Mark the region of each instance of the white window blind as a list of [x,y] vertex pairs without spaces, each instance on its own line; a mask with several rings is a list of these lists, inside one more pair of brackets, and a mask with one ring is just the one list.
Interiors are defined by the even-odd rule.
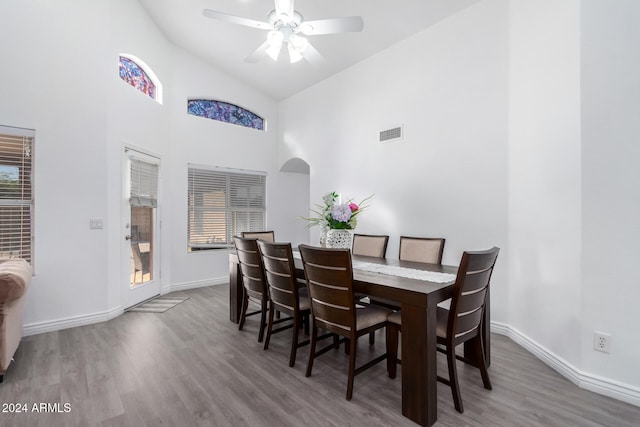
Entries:
[[233,236],[239,235],[244,231],[261,231],[265,229],[266,204],[266,175],[262,173],[253,173],[245,171],[200,167],[193,165],[188,166],[188,244],[190,250],[196,250],[231,246]]
[[0,258],[23,258],[32,264],[33,256],[32,250],[33,232],[33,210],[32,171],[34,131],[0,126]]
[[130,202],[131,206],[157,207],[158,191],[158,165],[135,159],[130,159],[131,166],[130,185]]

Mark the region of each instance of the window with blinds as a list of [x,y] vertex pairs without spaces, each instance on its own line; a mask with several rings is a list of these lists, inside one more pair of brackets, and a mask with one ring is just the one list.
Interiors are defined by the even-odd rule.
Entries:
[[240,234],[244,231],[261,231],[265,229],[266,206],[266,174],[259,172],[254,172],[216,168],[210,168],[193,165],[188,166],[188,246],[190,251],[197,250],[229,247],[233,245],[232,237]]
[[131,158],[130,163],[131,167],[130,174],[130,202],[131,206],[157,207],[158,179],[158,165]]
[[33,263],[33,205],[32,172],[34,132],[30,130],[0,126],[0,258],[21,258]]

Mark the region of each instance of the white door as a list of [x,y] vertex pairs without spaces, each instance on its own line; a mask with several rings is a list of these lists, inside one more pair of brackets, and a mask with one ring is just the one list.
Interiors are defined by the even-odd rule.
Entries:
[[126,288],[126,297],[125,306],[130,307],[160,294],[159,259],[158,243],[159,239],[158,214],[158,188],[160,164],[160,159],[150,154],[129,148],[125,148],[123,159],[124,182],[123,215],[123,266]]

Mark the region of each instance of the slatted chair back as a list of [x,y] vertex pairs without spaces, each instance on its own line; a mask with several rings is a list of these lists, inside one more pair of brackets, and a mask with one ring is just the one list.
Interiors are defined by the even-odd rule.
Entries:
[[495,247],[486,251],[464,252],[462,258],[455,283],[447,327],[447,338],[453,341],[454,345],[466,341],[472,336],[479,334],[486,298],[493,269],[500,249]]
[[244,288],[248,295],[259,300],[266,298],[266,284],[261,256],[258,250],[257,239],[253,238],[248,238],[234,237],[234,242],[240,267],[242,278]]
[[311,305],[311,311],[317,327],[346,337],[355,330],[356,319],[352,284],[353,276],[351,264],[351,255],[349,249],[334,249],[318,248],[300,244],[299,249],[302,257]]
[[406,236],[401,236],[399,246],[399,260],[436,264],[441,264],[445,242],[445,238],[414,237]]
[[376,235],[354,234],[353,238],[352,249],[353,255],[370,256],[370,257],[385,258],[389,237],[388,235]]
[[295,266],[292,254],[292,248],[290,243],[272,243],[259,240],[257,243],[262,257],[264,268],[266,281],[269,288],[269,293],[271,301],[277,310],[289,313],[294,313],[299,306],[299,299],[298,284],[295,273]]
[[[259,343],[263,341],[264,333],[266,326],[266,316],[268,309],[268,291],[261,256],[257,244],[257,239],[234,237],[234,243],[237,254],[243,286],[243,302],[239,325],[238,326],[239,330],[243,330],[246,318],[255,314],[260,314],[260,321],[258,339]],[[248,305],[250,299],[259,304],[261,310],[250,313],[248,311]]]

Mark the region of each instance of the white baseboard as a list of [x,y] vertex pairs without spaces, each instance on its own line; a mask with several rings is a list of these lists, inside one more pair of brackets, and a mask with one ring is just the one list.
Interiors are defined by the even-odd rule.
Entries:
[[170,285],[162,289],[161,292],[163,295],[171,292],[188,290],[202,287],[218,285],[227,284],[229,283],[229,279],[228,275],[223,277],[205,280],[188,282],[184,282]]
[[640,407],[640,389],[633,386],[609,379],[593,375],[582,371],[576,368],[565,360],[557,356],[516,329],[504,324],[491,321],[491,332],[506,336],[527,350],[550,367],[581,388],[628,403]]
[[[23,330],[23,336],[27,336],[50,332],[98,323],[111,320],[124,313],[124,308],[120,305],[107,311],[75,316],[67,318],[28,324],[24,325]],[[229,284],[228,276],[209,280],[190,282],[186,282],[172,285],[161,289],[161,294],[166,294],[171,292],[215,285]]]
[[110,310],[104,312],[94,313],[86,315],[81,315],[57,320],[33,323],[24,325],[23,330],[23,336],[27,336],[56,331],[65,329],[108,321],[124,313],[124,310],[122,306],[118,306]]

